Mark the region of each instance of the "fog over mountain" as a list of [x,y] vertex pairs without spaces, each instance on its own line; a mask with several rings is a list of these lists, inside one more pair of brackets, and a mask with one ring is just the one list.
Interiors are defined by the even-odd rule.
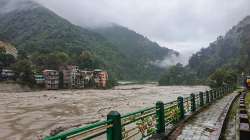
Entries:
[[13,11],[14,10],[27,10],[35,8],[39,7],[37,6],[40,6],[35,3],[29,2],[32,0],[0,0],[0,14],[5,14]]
[[[92,27],[90,28],[110,26],[114,23],[121,25],[137,32],[158,43],[162,46],[176,50],[181,53],[179,61],[186,64],[190,55],[200,49],[208,46],[210,42],[211,42],[217,38],[217,36],[225,34],[231,27],[246,16],[250,14],[250,0],[202,0],[204,1],[196,0],[154,0],[156,1],[148,0],[128,0],[124,1],[120,0],[76,0],[72,1],[66,0],[34,0],[75,24],[85,27]],[[0,0],[0,4],[5,7],[0,9],[0,13],[11,11],[14,8],[22,9],[23,8],[28,8],[18,4],[21,1],[30,1],[28,0]],[[7,5],[4,4],[8,1]]]
[[108,23],[116,23],[127,27],[141,34],[142,34],[159,43],[163,46],[177,50],[183,53],[191,53],[198,50],[202,47],[207,47],[209,43],[215,39],[218,35],[222,35],[235,24],[249,14],[250,14],[250,0],[184,0],[137,0],[72,0],[37,0],[37,1],[56,12],[58,14],[68,19],[73,23],[84,26],[99,26],[108,25]]

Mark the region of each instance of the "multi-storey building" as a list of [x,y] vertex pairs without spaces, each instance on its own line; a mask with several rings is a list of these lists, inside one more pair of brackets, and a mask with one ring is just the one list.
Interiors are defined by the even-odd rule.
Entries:
[[84,88],[89,88],[94,86],[91,84],[95,84],[90,82],[92,81],[90,80],[93,80],[93,71],[90,71],[80,70],[81,79],[84,81]]
[[94,78],[96,85],[97,88],[106,88],[107,86],[108,77],[108,73],[107,72],[100,69],[95,69],[94,72]]
[[62,66],[61,70],[63,73],[63,80],[64,88],[84,88],[84,80],[81,75],[80,70],[79,71],[78,66],[70,65],[67,66],[63,67]]
[[63,88],[71,88],[71,69],[67,66],[63,67],[61,67],[60,70],[63,74]]
[[[106,88],[107,86],[108,74],[107,72],[100,69],[97,69],[93,71],[89,71],[79,70],[77,66],[71,65],[66,66],[60,67],[60,72],[62,72],[62,81],[60,77],[60,81],[59,80],[59,72],[54,70],[44,70],[43,72],[45,87],[48,89],[58,89],[59,87],[59,82],[64,82],[63,83],[63,88],[67,88],[65,89],[72,88]],[[35,76],[37,83],[42,83],[42,77],[41,75],[37,75]]]
[[58,89],[59,87],[59,72],[55,70],[45,70],[44,69],[43,74],[45,81],[45,87],[48,89]]

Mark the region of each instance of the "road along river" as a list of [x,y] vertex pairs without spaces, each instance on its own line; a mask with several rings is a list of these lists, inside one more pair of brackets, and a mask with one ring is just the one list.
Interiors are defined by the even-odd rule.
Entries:
[[142,85],[130,85],[118,86],[113,89],[107,90],[57,90],[29,92],[21,92],[17,93],[5,92],[0,92],[0,140],[36,140],[43,136],[48,135],[50,131],[61,126],[64,127],[68,127],[80,125],[84,125],[98,121],[106,118],[106,115],[109,111],[114,110],[118,111],[123,114],[154,105],[156,101],[160,100],[166,102],[173,101],[179,96],[189,96],[190,93],[196,93],[199,91],[204,91],[209,88],[205,86],[159,86],[152,84],[146,84]]

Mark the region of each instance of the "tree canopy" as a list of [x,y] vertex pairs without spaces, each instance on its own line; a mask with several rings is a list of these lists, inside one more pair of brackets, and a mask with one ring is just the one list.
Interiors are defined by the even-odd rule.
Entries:
[[159,81],[159,85],[190,85],[198,83],[198,80],[195,73],[191,71],[187,68],[182,65],[182,64],[179,63],[171,67],[162,75],[160,80]]
[[210,87],[217,88],[215,87],[220,87],[224,85],[235,85],[237,82],[237,74],[234,70],[226,68],[221,68],[219,69],[218,69],[213,73],[209,76],[209,83]]

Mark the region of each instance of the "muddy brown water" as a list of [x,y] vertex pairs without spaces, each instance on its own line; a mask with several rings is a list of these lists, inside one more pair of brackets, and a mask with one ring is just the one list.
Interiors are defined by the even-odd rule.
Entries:
[[134,85],[118,86],[113,89],[107,90],[63,90],[53,91],[19,92],[20,93],[10,92],[0,92],[0,140],[36,140],[43,136],[48,135],[50,131],[60,126],[67,127],[78,125],[84,125],[95,122],[99,120],[105,119],[107,113],[112,110],[118,111],[122,114],[152,106],[159,100],[166,102],[173,101],[179,96],[187,96],[192,92],[204,91],[209,88],[205,86],[158,86],[151,84],[146,84],[144,85]]

